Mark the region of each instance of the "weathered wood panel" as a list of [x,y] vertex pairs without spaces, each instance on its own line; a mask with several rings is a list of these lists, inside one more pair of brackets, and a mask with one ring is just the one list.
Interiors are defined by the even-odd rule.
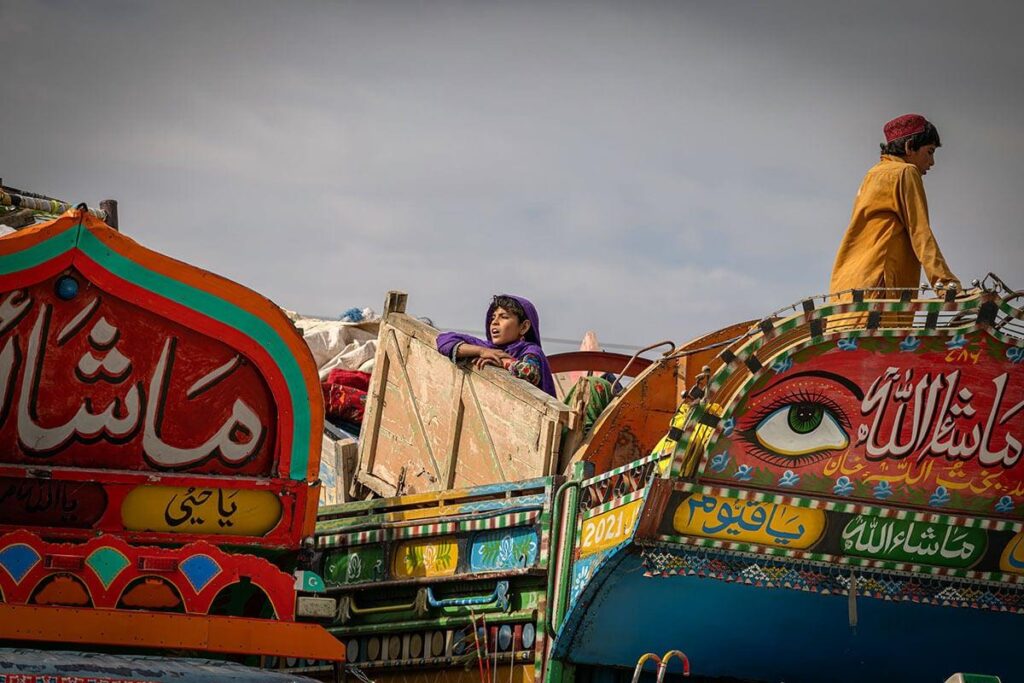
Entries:
[[490,367],[480,371],[456,365],[436,351],[437,331],[404,313],[404,297],[392,292],[386,301],[364,429],[368,430],[360,443],[357,482],[380,495],[389,496],[527,479],[554,474],[563,425],[570,423],[568,407],[529,384],[515,379],[502,370]]

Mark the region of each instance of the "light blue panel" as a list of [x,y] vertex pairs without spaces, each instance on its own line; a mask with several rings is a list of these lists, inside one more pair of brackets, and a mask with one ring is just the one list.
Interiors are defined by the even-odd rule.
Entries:
[[619,666],[631,669],[642,653],[680,649],[689,656],[694,676],[725,676],[788,683],[914,681],[941,683],[954,672],[965,671],[999,675],[1003,681],[1024,680],[1024,660],[1019,653],[1024,632],[1024,615],[864,598],[857,598],[858,627],[849,627],[848,598],[781,588],[770,589],[694,576],[646,577],[638,555],[631,553],[602,567],[555,642],[556,655],[581,664]]
[[532,527],[519,527],[478,533],[473,537],[470,555],[470,570],[474,572],[504,570],[534,566],[537,561],[539,548],[538,535]]

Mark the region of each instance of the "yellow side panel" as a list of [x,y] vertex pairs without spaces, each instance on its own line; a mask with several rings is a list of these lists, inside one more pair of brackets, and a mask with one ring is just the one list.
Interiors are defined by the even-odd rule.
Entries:
[[268,491],[237,489],[159,486],[140,486],[127,493],[121,507],[122,519],[126,529],[134,531],[156,531],[177,533],[261,536],[272,530],[281,518],[282,506],[276,495]]
[[825,513],[821,510],[800,508],[787,505],[740,500],[731,498],[695,494],[680,503],[673,515],[673,527],[678,533],[738,542],[743,542],[794,549],[808,548],[820,538],[825,528]]

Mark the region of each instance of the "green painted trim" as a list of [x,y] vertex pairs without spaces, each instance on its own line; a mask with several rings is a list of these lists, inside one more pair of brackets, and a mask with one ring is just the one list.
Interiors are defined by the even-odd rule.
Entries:
[[544,679],[545,683],[574,683],[576,670],[574,665],[570,662],[552,658],[548,662],[546,675]]
[[[558,543],[559,548],[553,548],[549,563],[549,572],[557,572],[558,580],[554,589],[557,593],[548,592],[547,604],[555,607],[551,617],[551,624],[554,630],[551,636],[558,632],[568,611],[572,570],[574,563],[573,553],[576,543],[577,529],[582,523],[579,507],[579,501],[582,484],[588,468],[588,463],[576,462],[573,467],[570,480],[577,483],[568,489],[565,518],[560,520],[556,517],[555,521],[562,530]],[[563,557],[561,566],[556,563],[559,556]],[[558,596],[557,602],[553,601],[554,595]],[[555,515],[559,514],[559,510],[555,510]]]
[[6,275],[33,268],[53,259],[74,248],[78,240],[78,235],[81,230],[81,224],[75,227],[61,232],[54,236],[27,249],[3,256],[0,260],[0,275]]

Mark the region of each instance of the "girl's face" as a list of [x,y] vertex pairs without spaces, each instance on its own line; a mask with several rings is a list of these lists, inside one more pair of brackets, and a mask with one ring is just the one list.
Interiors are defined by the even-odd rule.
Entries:
[[528,320],[520,322],[517,316],[498,306],[492,313],[489,325],[490,340],[494,345],[502,346],[522,339],[530,328],[530,324]]

